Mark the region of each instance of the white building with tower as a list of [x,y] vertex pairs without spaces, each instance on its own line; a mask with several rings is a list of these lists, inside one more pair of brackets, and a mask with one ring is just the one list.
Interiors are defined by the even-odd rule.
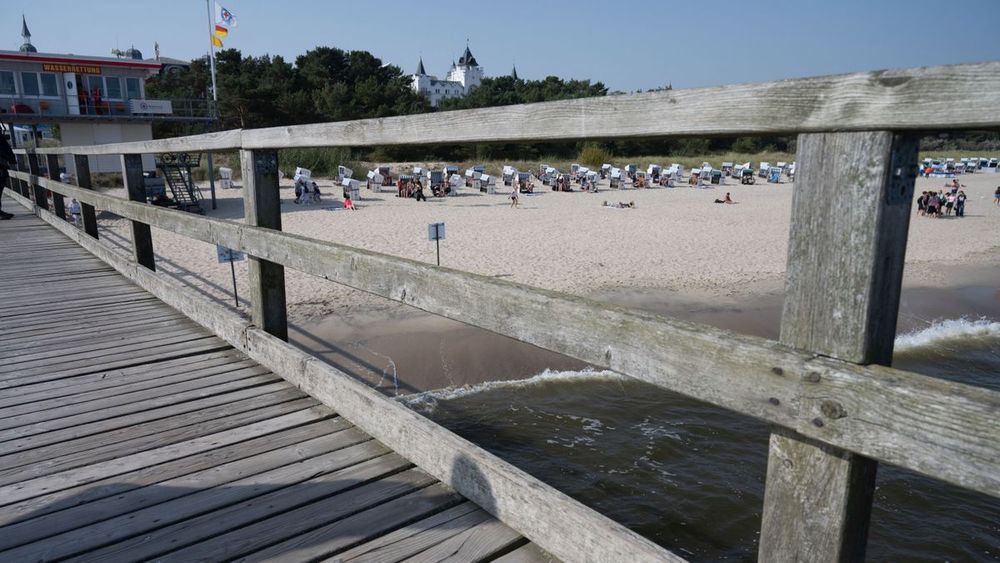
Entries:
[[483,69],[478,63],[467,45],[463,54],[459,59],[457,65],[454,61],[444,81],[435,76],[426,74],[423,62],[421,57],[416,72],[411,76],[413,90],[429,99],[431,106],[437,107],[441,100],[448,98],[463,97],[481,84],[483,76]]

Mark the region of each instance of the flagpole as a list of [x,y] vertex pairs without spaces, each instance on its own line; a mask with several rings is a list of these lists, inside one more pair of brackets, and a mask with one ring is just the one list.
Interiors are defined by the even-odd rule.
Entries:
[[[216,70],[213,38],[215,37],[214,32],[214,27],[215,23],[212,14],[211,4],[212,0],[206,0],[206,6],[208,18],[209,32],[210,56],[210,66],[212,82],[212,90],[213,102],[212,107],[213,117],[218,116],[218,103],[216,79]],[[214,177],[213,156],[211,152],[207,153],[207,162],[212,208],[214,211],[217,207]]]

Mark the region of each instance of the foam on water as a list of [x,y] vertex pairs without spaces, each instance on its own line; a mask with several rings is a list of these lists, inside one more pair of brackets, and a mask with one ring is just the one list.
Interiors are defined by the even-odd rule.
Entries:
[[956,319],[939,320],[932,323],[928,327],[921,330],[896,336],[894,348],[896,352],[907,352],[932,347],[952,344],[977,343],[987,339],[1000,339],[1000,322],[984,318],[972,320],[964,317]]
[[608,370],[587,369],[579,371],[557,371],[548,369],[539,374],[525,379],[485,382],[473,385],[450,387],[397,397],[398,399],[409,407],[422,412],[433,412],[439,402],[453,400],[488,391],[500,389],[521,389],[555,382],[574,381],[623,381],[624,376]]

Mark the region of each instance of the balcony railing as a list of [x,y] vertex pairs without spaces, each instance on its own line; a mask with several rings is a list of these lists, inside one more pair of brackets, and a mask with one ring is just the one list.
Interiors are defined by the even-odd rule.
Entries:
[[[54,117],[71,119],[82,118],[126,118],[160,120],[210,120],[216,117],[212,101],[203,99],[178,99],[162,100],[134,99],[110,100],[80,99],[73,108],[66,97],[50,98],[13,95],[0,95],[0,114],[4,121],[12,121],[45,122]],[[169,111],[163,108],[168,104],[158,103],[156,109],[150,108],[146,111],[137,103],[142,101],[151,102],[169,102]]]

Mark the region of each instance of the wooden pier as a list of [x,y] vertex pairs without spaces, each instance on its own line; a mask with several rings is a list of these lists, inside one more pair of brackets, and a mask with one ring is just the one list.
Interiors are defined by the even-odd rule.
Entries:
[[[95,559],[239,559],[488,560],[647,561],[682,559],[288,343],[284,268],[293,269],[533,344],[772,424],[759,552],[763,561],[863,561],[878,463],[888,463],[983,494],[1000,498],[1000,393],[890,368],[917,161],[917,137],[925,132],[1000,128],[1000,61],[397,117],[218,133],[141,142],[19,151],[10,197],[39,216],[0,223],[0,402],[0,537],[12,551],[0,551],[0,560],[54,559],[79,553]],[[278,197],[279,148],[436,143],[540,142],[550,140],[796,134],[798,154],[781,336],[776,342],[283,232]],[[140,155],[178,151],[240,151],[245,220],[220,220],[146,204]],[[252,308],[250,320],[157,272],[153,227],[248,253]],[[120,154],[127,200],[92,191],[87,157]],[[132,255],[126,258],[101,242],[94,211],[110,211],[132,222]],[[42,176],[41,158],[50,171],[71,160],[77,166],[77,186]],[[82,229],[66,222],[66,198],[82,203]],[[143,325],[158,334],[155,345],[144,336]]]

